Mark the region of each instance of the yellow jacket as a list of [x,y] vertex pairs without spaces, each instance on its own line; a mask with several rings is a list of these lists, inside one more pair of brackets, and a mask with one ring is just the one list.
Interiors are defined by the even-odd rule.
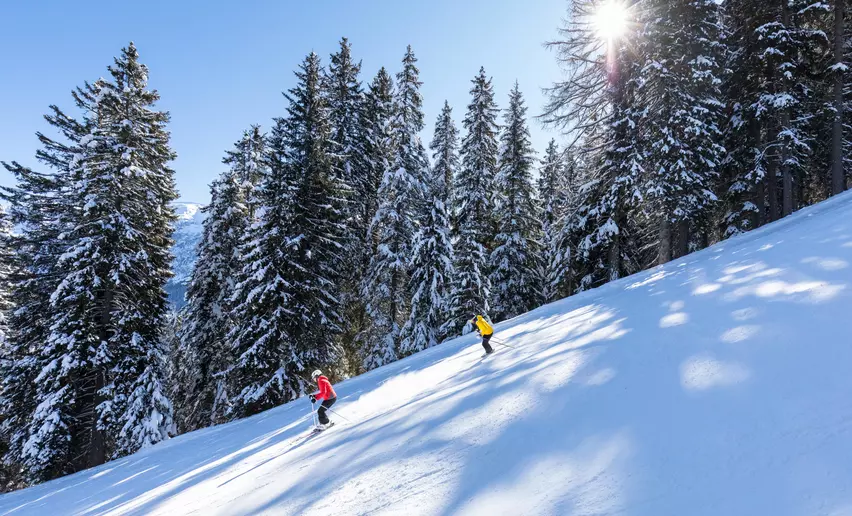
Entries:
[[476,315],[472,321],[482,336],[487,336],[493,334],[493,327],[480,315]]

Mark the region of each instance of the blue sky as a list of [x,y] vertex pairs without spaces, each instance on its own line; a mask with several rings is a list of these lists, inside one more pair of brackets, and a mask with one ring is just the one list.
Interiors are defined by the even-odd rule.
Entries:
[[[382,65],[396,73],[406,45],[411,43],[419,60],[427,121],[426,142],[430,141],[434,121],[445,99],[450,101],[459,124],[467,104],[470,81],[482,65],[493,78],[498,102],[504,108],[510,88],[517,78],[526,96],[531,115],[538,114],[545,98],[540,90],[561,76],[552,53],[541,45],[554,37],[567,8],[567,0],[359,0],[179,1],[115,2],[94,0],[81,4],[74,1],[0,2],[0,19],[5,20],[0,33],[0,161],[16,160],[35,167],[36,130],[49,130],[41,117],[52,103],[71,110],[71,90],[84,81],[101,77],[121,47],[133,39],[151,72],[150,84],[162,94],[161,108],[172,112],[172,144],[179,156],[174,165],[182,201],[206,202],[209,198],[208,183],[223,170],[222,155],[251,123],[258,123],[268,130],[272,118],[284,114],[285,102],[281,92],[294,85],[293,70],[308,52],[316,51],[326,62],[343,35],[351,40],[355,57],[363,61],[362,82],[367,83]],[[531,120],[534,144],[540,153],[552,135]],[[12,178],[3,170],[0,183],[8,184]]]

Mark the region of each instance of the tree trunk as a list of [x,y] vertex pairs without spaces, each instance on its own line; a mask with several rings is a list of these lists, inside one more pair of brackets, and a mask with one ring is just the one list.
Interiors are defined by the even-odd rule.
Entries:
[[[782,203],[783,216],[785,217],[791,214],[793,210],[793,184],[791,167],[789,163],[791,155],[790,143],[788,137],[781,138],[781,168],[783,180]],[[781,0],[782,22],[787,30],[790,30],[790,19],[788,5],[788,0]],[[786,131],[790,129],[791,119],[790,108],[785,108],[781,114],[781,130]],[[787,93],[787,86],[785,83],[781,90]]]
[[778,214],[777,178],[777,155],[770,155],[767,164],[766,187],[768,199],[769,211],[767,222],[772,222],[777,220]]
[[[782,207],[782,216],[786,217],[793,212],[793,182],[792,173],[788,161],[789,150],[786,144],[783,148],[782,161],[783,192],[782,196],[783,200]],[[784,118],[789,119],[789,115],[785,113]]]
[[667,216],[664,216],[661,221],[659,239],[660,238],[658,260],[658,264],[662,265],[671,261],[672,256],[671,245],[672,235],[671,228],[671,224]]
[[609,276],[608,281],[615,281],[620,279],[621,262],[621,258],[620,235],[615,235],[609,251],[609,255],[608,259],[609,263]]
[[675,258],[680,258],[687,255],[689,251],[689,221],[685,219],[677,221],[676,228],[677,235],[676,242],[677,244],[675,254]]
[[618,233],[612,236],[612,243],[608,255],[608,272],[609,276],[607,281],[615,281],[622,277],[622,259],[621,239],[624,228],[621,213],[622,208],[620,201],[617,201],[612,217],[618,228]]
[[834,85],[834,103],[835,113],[832,131],[832,194],[836,195],[844,191],[846,186],[843,162],[843,120],[844,116],[843,87],[845,72],[841,70],[844,60],[844,39],[845,35],[844,16],[845,4],[844,0],[835,0],[835,6],[834,13],[835,17],[834,52],[835,64],[839,69],[835,70]]
[[[754,197],[753,202],[757,209],[752,218],[754,223],[752,227],[755,228],[762,226],[768,219],[768,215],[766,202],[765,185],[763,181],[758,181],[754,186]],[[756,117],[752,116],[749,125],[749,131],[756,158],[760,148],[762,138],[760,121]]]
[[[97,408],[104,400],[101,391],[105,385],[104,371],[98,370],[94,372],[94,380],[91,387],[92,417],[90,424],[90,439],[86,459],[88,469],[106,462],[106,451],[105,437],[102,430],[98,428],[99,418]],[[107,342],[111,336],[111,327],[112,305],[115,292],[109,288],[104,292],[100,310],[99,331],[98,336],[101,342]]]
[[755,194],[754,201],[759,211],[755,215],[756,223],[754,227],[760,227],[768,222],[769,216],[768,207],[766,201],[766,180],[758,182],[755,186]]

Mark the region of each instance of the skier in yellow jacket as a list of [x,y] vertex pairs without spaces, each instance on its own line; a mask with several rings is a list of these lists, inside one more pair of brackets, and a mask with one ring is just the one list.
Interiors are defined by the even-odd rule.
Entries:
[[485,350],[486,354],[490,354],[494,351],[489,342],[494,332],[493,327],[480,315],[475,315],[470,322],[482,338],[482,345]]

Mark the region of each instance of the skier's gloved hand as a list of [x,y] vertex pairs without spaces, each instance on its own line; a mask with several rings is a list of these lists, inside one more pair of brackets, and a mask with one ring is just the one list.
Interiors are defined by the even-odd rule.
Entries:
[[315,403],[316,401],[316,396],[312,394],[309,397],[312,403]]

